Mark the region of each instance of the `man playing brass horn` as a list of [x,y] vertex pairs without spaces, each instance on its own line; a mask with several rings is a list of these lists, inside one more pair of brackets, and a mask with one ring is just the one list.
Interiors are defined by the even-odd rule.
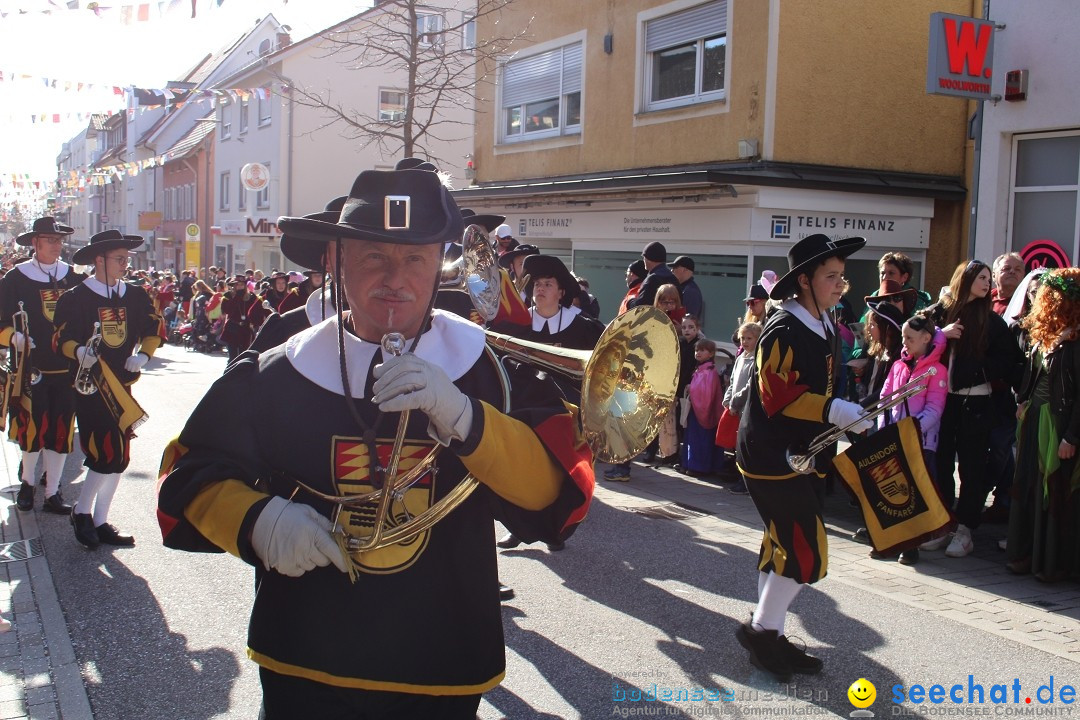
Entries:
[[[72,390],[66,358],[53,351],[52,342],[54,314],[59,296],[86,278],[60,258],[64,237],[75,232],[71,227],[58,223],[51,217],[43,217],[34,222],[32,230],[17,237],[16,244],[33,247],[33,257],[16,265],[0,282],[0,344],[12,346],[12,351],[32,362],[23,372],[40,371],[40,381],[29,390],[29,402],[10,402],[11,424],[8,435],[19,444],[22,452],[20,489],[16,498],[19,510],[31,510],[34,504],[36,468],[39,454],[43,454],[46,486],[42,510],[67,516],[72,509],[62,498],[59,485],[67,454],[71,452],[74,433],[75,394]],[[25,312],[25,323],[15,314]]]
[[[165,545],[189,551],[228,552],[254,565],[258,588],[248,631],[249,656],[260,665],[264,717],[411,717],[474,718],[481,694],[501,682],[505,667],[493,527],[494,517],[528,540],[558,541],[583,519],[594,487],[590,452],[575,432],[575,421],[544,374],[510,360],[510,413],[504,413],[498,359],[487,349],[483,329],[458,316],[432,309],[445,244],[460,239],[463,227],[458,208],[434,171],[365,171],[358,176],[337,221],[282,217],[277,224],[287,236],[323,244],[335,258],[337,288],[349,307],[262,354],[245,352],[210,389],[164,457],[158,511]],[[393,544],[364,552],[351,550],[374,534],[375,503],[353,500],[395,479],[388,469],[400,459],[397,471],[419,470],[417,481],[393,496],[386,525],[395,530],[455,490],[468,471],[480,487],[437,523]],[[306,415],[300,419],[282,397],[303,398]],[[405,410],[409,412],[399,453],[394,439]],[[518,470],[507,474],[504,459],[514,456]],[[439,445],[431,467],[422,461]],[[406,353],[393,355],[401,336]]]
[[[142,369],[161,343],[163,319],[154,310],[149,296],[140,286],[123,282],[129,260],[129,252],[144,243],[140,236],[123,234],[117,230],[106,230],[91,237],[90,242],[74,253],[73,262],[94,267],[94,274],[61,297],[56,308],[56,331],[54,344],[73,365],[88,369],[98,389],[92,394],[76,394],[76,409],[81,447],[86,456],[87,473],[71,516],[76,540],[90,550],[102,545],[133,546],[135,541],[132,535],[120,531],[106,520],[122,472],[127,468],[135,426],[145,418],[130,394],[130,387],[139,379]],[[100,339],[93,343],[96,326]]]

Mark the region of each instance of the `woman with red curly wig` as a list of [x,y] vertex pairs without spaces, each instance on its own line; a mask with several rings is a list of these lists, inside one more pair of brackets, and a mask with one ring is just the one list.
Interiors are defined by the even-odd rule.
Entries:
[[1080,268],[1053,270],[1044,276],[1031,311],[1022,322],[1031,342],[1026,371],[1019,395],[1017,461],[1007,543],[1007,569],[1016,574],[1034,573],[1036,578],[1046,583],[1080,575],[1080,496],[1075,492],[1080,483],[1080,466],[1077,462],[1077,445],[1080,441],[1080,346],[1077,341],[1080,330]]

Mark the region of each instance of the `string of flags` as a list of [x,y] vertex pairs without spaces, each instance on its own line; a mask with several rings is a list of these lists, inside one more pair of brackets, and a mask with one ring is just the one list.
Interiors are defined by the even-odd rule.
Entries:
[[92,15],[105,21],[116,21],[124,25],[147,22],[172,16],[177,17],[184,16],[195,18],[200,9],[205,12],[221,7],[225,0],[161,0],[157,2],[106,2],[75,0],[46,0],[46,2],[27,0],[7,0],[0,3],[0,20],[13,16],[36,14],[53,15],[79,12],[85,15]]

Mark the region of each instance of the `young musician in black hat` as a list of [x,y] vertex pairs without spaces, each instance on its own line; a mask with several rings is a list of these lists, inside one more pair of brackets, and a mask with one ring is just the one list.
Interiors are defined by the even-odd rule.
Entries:
[[[765,528],[759,559],[758,603],[751,621],[738,626],[736,637],[749,652],[752,664],[786,682],[793,672],[811,674],[821,671],[821,660],[792,645],[784,635],[787,610],[803,585],[822,579],[827,570],[827,543],[817,486],[830,459],[817,456],[818,467],[812,475],[797,474],[786,462],[786,449],[803,447],[832,425],[844,426],[864,418],[862,407],[834,396],[841,368],[837,330],[828,313],[839,301],[845,289],[844,259],[865,245],[863,237],[835,241],[818,233],[797,242],[788,253],[790,271],[773,286],[770,297],[784,303],[767,321],[756,350],[755,373],[738,432],[736,460]],[[873,422],[866,420],[853,431],[869,429]]]
[[[139,378],[143,368],[161,343],[162,319],[154,310],[148,294],[141,288],[121,281],[127,269],[129,252],[143,243],[141,236],[125,235],[117,230],[108,230],[93,236],[88,244],[74,253],[73,262],[94,266],[94,275],[61,296],[56,307],[56,347],[79,368],[85,368],[98,389],[91,394],[76,394],[76,412],[81,446],[86,456],[85,464],[88,469],[80,494],[71,516],[76,539],[87,548],[93,549],[100,543],[123,546],[134,545],[134,537],[119,531],[107,521],[110,506],[120,478],[129,461],[130,442],[135,428],[145,417],[130,395],[130,388]],[[90,342],[95,333],[100,336],[98,341]]]
[[[492,519],[496,518],[528,540],[559,540],[584,518],[593,485],[590,452],[576,438],[575,421],[544,372],[491,354],[479,325],[433,308],[445,244],[460,239],[464,225],[453,200],[434,172],[417,170],[361,172],[337,223],[304,218],[280,218],[283,234],[324,246],[335,257],[335,286],[348,300],[349,308],[262,354],[246,353],[212,386],[164,457],[157,510],[166,546],[192,551],[229,552],[254,565],[257,587],[249,630],[249,654],[260,666],[264,717],[412,717],[473,718],[482,693],[501,682],[505,668]],[[440,521],[408,541],[365,552],[341,550],[372,533],[374,505],[342,504],[339,498],[382,488],[399,420],[410,409],[400,467],[412,468],[438,444],[433,467],[391,504],[393,523],[418,515],[451,492],[469,470],[480,487]],[[309,411],[300,422],[277,398],[302,394]],[[407,351],[399,357],[381,347],[390,333],[401,333]],[[509,371],[510,412],[502,412],[501,365]],[[353,622],[357,612],[376,612],[377,622]],[[506,452],[521,465],[513,474],[505,472]]]
[[[43,511],[67,515],[72,509],[62,498],[59,485],[66,457],[73,445],[75,396],[68,373],[68,360],[53,350],[54,314],[59,296],[84,280],[85,276],[60,259],[64,237],[73,233],[73,228],[56,222],[51,216],[36,219],[31,230],[17,237],[16,244],[33,247],[33,257],[17,264],[0,282],[0,344],[16,349],[29,361],[20,398],[9,398],[10,425],[9,437],[18,443],[22,452],[20,486],[16,501],[19,510],[32,510],[34,501],[36,468],[39,455],[43,456],[46,484]],[[27,389],[31,373],[40,373],[40,379]],[[26,323],[19,315],[16,328],[15,313],[25,312]]]
[[228,363],[230,363],[250,346],[254,338],[255,329],[260,327],[266,317],[271,311],[266,310],[260,297],[249,290],[246,275],[236,275],[228,283],[228,292],[221,303],[221,310],[224,320],[220,338],[226,345],[228,350]]

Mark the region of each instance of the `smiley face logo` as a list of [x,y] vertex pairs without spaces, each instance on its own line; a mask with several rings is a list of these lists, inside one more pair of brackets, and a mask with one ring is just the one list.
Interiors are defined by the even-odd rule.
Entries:
[[876,698],[876,689],[874,685],[864,678],[860,678],[853,683],[849,688],[847,693],[849,700],[853,706],[860,709],[864,709],[873,704]]

